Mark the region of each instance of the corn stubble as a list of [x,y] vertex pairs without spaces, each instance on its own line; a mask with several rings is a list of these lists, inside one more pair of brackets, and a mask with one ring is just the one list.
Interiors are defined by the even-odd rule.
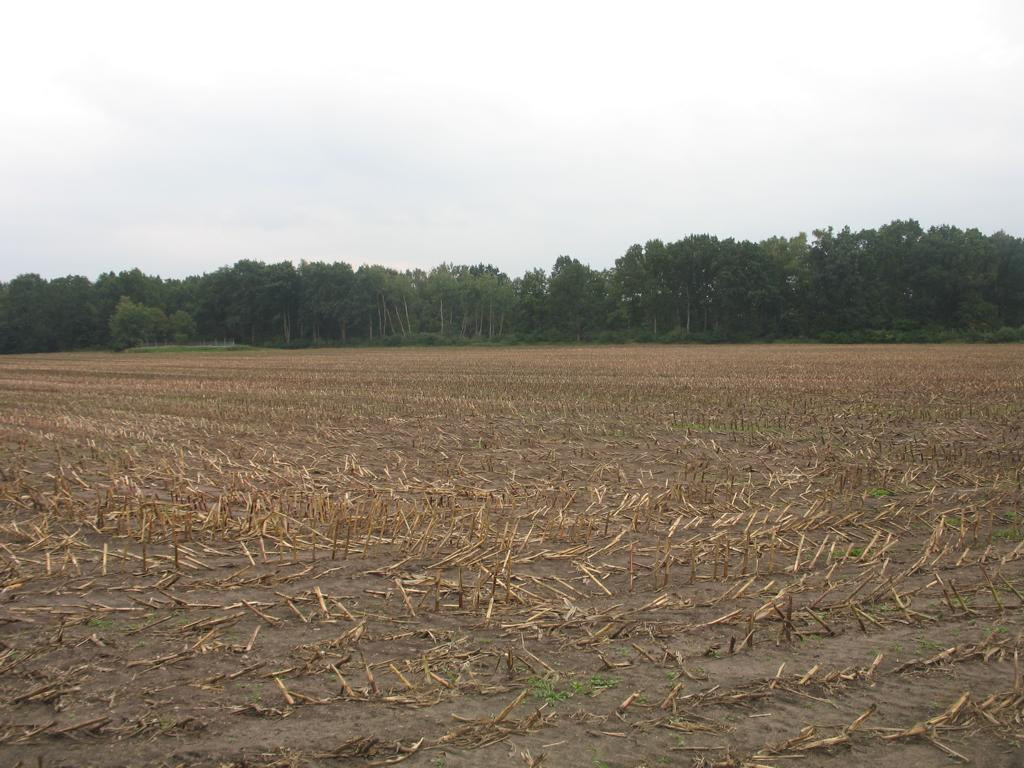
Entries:
[[790,765],[795,757],[898,765],[912,759],[990,764],[1019,755],[1024,738],[1024,677],[1022,671],[1024,358],[1016,347],[760,347],[350,351],[139,357],[81,354],[0,359],[3,456],[0,492],[0,751],[4,763],[279,765],[480,765]]

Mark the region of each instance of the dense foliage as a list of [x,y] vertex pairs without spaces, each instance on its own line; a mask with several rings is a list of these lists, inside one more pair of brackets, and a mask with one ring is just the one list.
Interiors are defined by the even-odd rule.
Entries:
[[695,234],[670,244],[657,240],[630,247],[611,269],[596,270],[566,255],[558,258],[549,274],[539,268],[514,279],[492,266],[441,265],[429,271],[315,262],[265,264],[247,259],[205,275],[165,280],[136,270],[103,274],[94,282],[78,275],[48,280],[28,273],[0,285],[0,351],[11,353],[111,346],[121,348],[147,342],[228,339],[243,343],[293,346],[357,343],[442,343],[465,339],[519,341],[600,340],[741,340],[803,338],[837,341],[939,340],[952,337],[1011,340],[1024,337],[1024,240],[1000,232],[990,235],[949,226],[923,228],[910,219],[867,230],[817,230],[809,242],[805,235],[751,242]]

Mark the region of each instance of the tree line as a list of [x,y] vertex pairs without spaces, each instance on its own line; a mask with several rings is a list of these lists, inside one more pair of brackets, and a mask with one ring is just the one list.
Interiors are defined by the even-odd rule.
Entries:
[[0,284],[0,352],[9,353],[131,346],[147,343],[221,338],[252,345],[298,346],[352,344],[454,343],[461,340],[520,341],[735,341],[803,338],[830,341],[923,341],[963,338],[990,340],[1024,340],[1024,238],[950,226],[921,227],[915,220],[896,221],[875,229],[823,229],[789,238],[775,237],[758,242],[703,235],[632,245],[609,269],[597,270],[569,256],[559,256],[550,272],[536,268],[514,279],[492,265],[463,266],[444,263],[428,271],[305,261],[268,264],[246,259],[207,274],[167,280],[135,270],[102,273],[95,281],[76,275],[49,280],[27,273]]

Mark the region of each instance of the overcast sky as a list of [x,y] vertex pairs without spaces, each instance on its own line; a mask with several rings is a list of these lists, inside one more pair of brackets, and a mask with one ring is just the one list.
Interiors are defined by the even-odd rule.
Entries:
[[168,277],[209,271],[242,258],[330,260],[428,268],[442,261],[490,262],[515,275],[567,253],[598,267],[610,266],[631,243],[701,232],[755,239],[831,225],[876,226],[899,217],[1024,234],[1024,4],[1016,2],[724,2],[710,3],[408,2],[52,2],[23,0],[0,9],[0,280],[29,270],[49,277],[138,267]]

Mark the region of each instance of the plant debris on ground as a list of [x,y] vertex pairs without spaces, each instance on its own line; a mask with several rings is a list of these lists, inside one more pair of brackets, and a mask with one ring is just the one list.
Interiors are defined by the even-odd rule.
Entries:
[[1024,735],[1022,480],[1024,476],[1024,359],[1014,347],[733,347],[707,348],[406,349],[120,356],[87,353],[0,358],[0,765],[377,766],[809,766],[1020,765]]

